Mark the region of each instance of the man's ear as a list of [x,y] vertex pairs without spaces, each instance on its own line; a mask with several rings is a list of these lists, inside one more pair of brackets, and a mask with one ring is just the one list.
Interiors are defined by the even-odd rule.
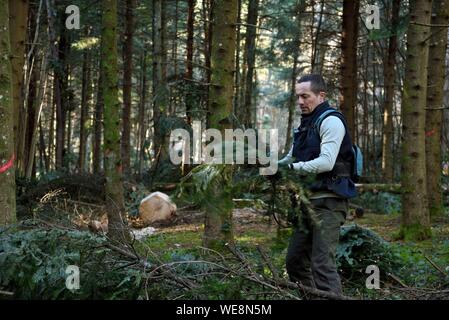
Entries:
[[320,98],[322,98],[323,102],[325,100],[326,96],[326,92],[321,91],[319,94]]

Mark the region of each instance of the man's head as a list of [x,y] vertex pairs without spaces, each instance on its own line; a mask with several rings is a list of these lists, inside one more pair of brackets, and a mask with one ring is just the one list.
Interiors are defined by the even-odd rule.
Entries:
[[308,114],[312,112],[318,105],[325,101],[326,93],[326,85],[324,80],[322,76],[317,74],[308,74],[310,75],[305,75],[298,79],[295,88],[298,104],[303,114]]

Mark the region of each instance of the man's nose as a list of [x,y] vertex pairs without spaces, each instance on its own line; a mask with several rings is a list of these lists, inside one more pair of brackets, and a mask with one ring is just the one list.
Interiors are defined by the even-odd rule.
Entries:
[[301,106],[302,106],[304,102],[302,98],[300,96],[298,99],[298,105]]

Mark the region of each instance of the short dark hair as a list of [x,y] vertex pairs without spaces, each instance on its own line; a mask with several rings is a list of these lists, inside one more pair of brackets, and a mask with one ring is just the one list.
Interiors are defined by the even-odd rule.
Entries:
[[317,95],[321,92],[327,92],[326,84],[324,79],[321,75],[317,74],[306,74],[308,75],[304,75],[297,80],[297,83],[310,82],[311,82],[311,91],[315,93]]

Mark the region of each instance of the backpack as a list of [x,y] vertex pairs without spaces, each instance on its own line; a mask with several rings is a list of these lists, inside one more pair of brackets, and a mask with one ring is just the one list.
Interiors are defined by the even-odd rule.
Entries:
[[[351,178],[354,182],[358,182],[358,181],[362,175],[363,171],[363,154],[359,146],[353,143],[352,149],[354,158],[354,161],[352,167]],[[325,111],[318,117],[313,126],[314,130],[319,130],[322,122],[326,117],[332,114],[337,116],[343,123],[347,131],[347,125],[344,117],[342,113],[335,109],[330,109]]]

